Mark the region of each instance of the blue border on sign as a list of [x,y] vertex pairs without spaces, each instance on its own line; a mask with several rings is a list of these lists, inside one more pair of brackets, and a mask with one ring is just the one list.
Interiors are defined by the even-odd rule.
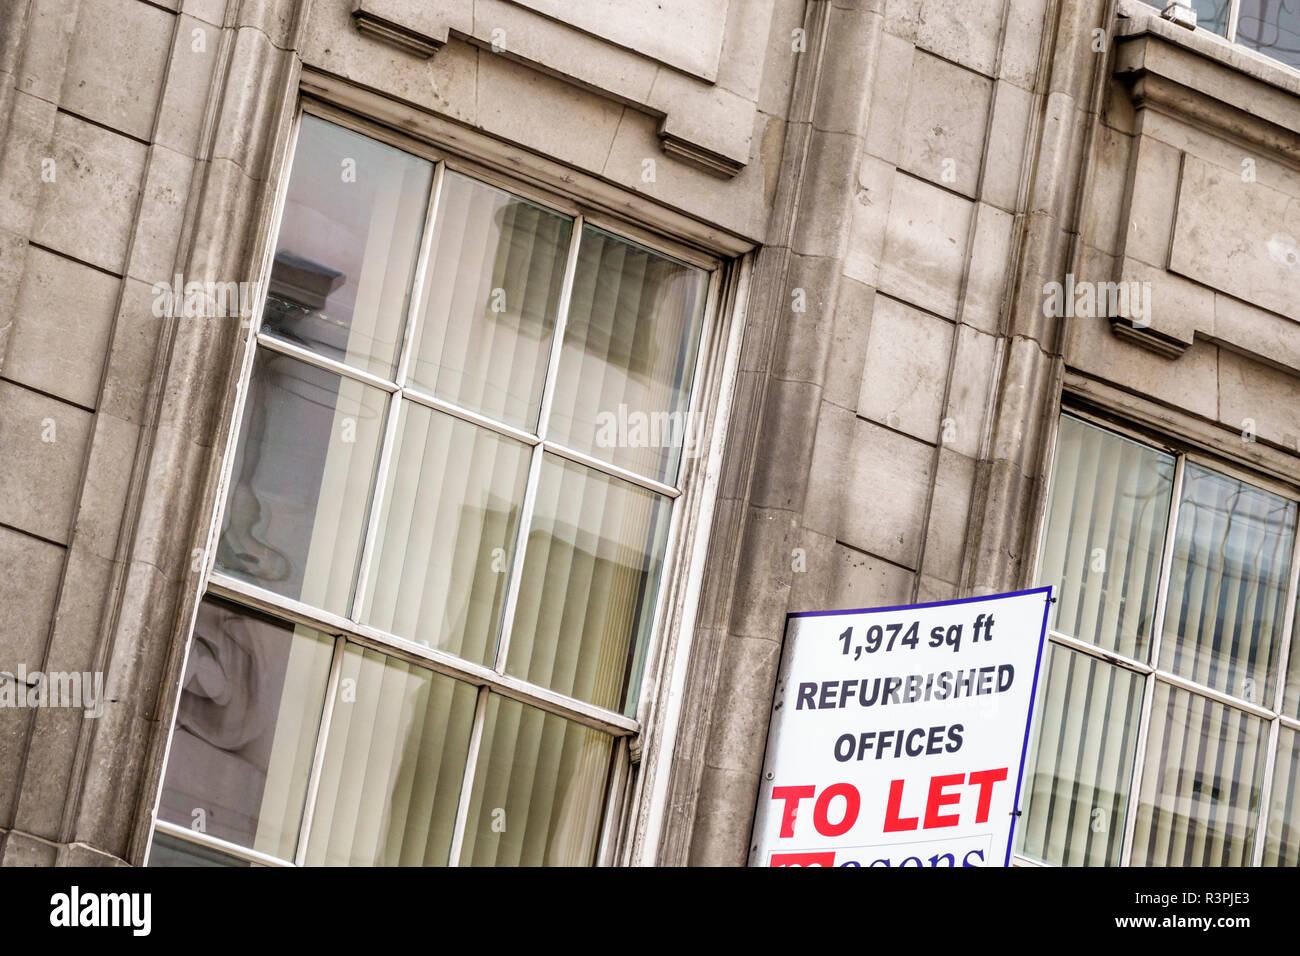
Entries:
[[1004,867],[1010,866],[1015,830],[1020,813],[1020,798],[1022,790],[1024,770],[1033,718],[1050,608],[1053,600],[1050,585],[1020,591],[917,604],[901,605],[888,607],[800,612],[787,612],[786,623],[793,619],[879,613],[930,608],[996,600],[1036,594],[1045,594],[1044,609],[1036,657],[1034,674],[1013,804],[1013,812],[1004,861]]
[[[1051,585],[1034,591],[1046,591],[1042,623],[1029,705],[1013,809],[1013,815],[1004,862],[1004,866],[1009,867],[1014,843],[1014,832],[1021,812],[1020,807],[1021,790],[1031,728],[1034,712],[1049,613],[1053,600],[1051,593]],[[1035,592],[1017,592],[1022,594]]]

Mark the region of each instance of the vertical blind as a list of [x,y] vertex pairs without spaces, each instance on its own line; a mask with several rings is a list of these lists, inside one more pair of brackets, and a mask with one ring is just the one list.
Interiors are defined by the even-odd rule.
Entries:
[[308,865],[444,865],[447,861],[477,696],[471,686],[373,651],[348,645],[344,655],[340,694],[336,697],[308,847]]
[[1040,563],[1040,580],[1053,584],[1058,600],[1052,612],[1052,628],[1127,657],[1143,659],[1150,642],[1159,568],[1172,490],[1174,458],[1067,417],[1061,419]]
[[1106,665],[1086,655],[1055,645],[1050,647],[1036,744],[1031,752],[1031,770],[1021,848],[1029,856],[1068,865],[1115,865],[1119,862],[1137,735],[1143,679],[1132,672]]
[[1132,862],[1136,865],[1238,866],[1250,864],[1268,727],[1262,720],[1199,695],[1157,681],[1146,764],[1143,771]]
[[1194,464],[1188,464],[1184,478],[1160,667],[1253,703],[1271,701],[1276,676],[1296,518],[1296,504]]
[[[1020,836],[1021,853],[1057,864],[1249,865],[1263,824],[1264,862],[1296,859],[1298,843],[1291,830],[1300,813],[1293,800],[1300,764],[1295,758],[1296,729],[1282,724],[1272,780],[1265,781],[1273,707],[1278,706],[1278,669],[1288,617],[1296,612],[1289,595],[1297,518],[1296,502],[1193,461],[1185,461],[1174,502],[1175,457],[1067,415],[1061,418],[1040,555],[1039,580],[1054,585],[1058,599],[1052,618],[1054,641],[1040,694],[1026,817]],[[1154,628],[1163,551],[1170,520],[1174,521],[1162,626]],[[1296,717],[1299,669],[1292,655],[1282,713]],[[1130,858],[1123,857],[1126,827],[1132,830]],[[1272,783],[1267,807],[1262,806],[1264,788]],[[1147,740],[1138,760],[1143,725]]]
[[520,509],[529,467],[530,448],[522,443],[417,404],[404,401],[400,416],[396,453],[383,506],[363,620],[399,636],[436,647],[477,663],[492,663],[520,519]]
[[414,332],[412,383],[456,404],[522,429],[535,429],[573,225],[569,218],[453,172],[444,174],[429,263],[423,315]]

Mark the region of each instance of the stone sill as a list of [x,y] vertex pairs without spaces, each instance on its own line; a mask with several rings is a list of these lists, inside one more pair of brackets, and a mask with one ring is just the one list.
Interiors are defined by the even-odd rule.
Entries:
[[1121,0],[1120,11],[1130,15],[1116,21],[1114,75],[1128,86],[1136,108],[1151,107],[1268,151],[1290,164],[1300,168],[1300,72],[1207,32],[1190,30],[1162,19],[1154,9],[1136,0]]
[[1116,42],[1145,35],[1161,40],[1195,54],[1202,59],[1237,72],[1277,91],[1300,98],[1300,70],[1204,29],[1190,30],[1162,18],[1157,8],[1140,0],[1118,0],[1118,18],[1114,30]]

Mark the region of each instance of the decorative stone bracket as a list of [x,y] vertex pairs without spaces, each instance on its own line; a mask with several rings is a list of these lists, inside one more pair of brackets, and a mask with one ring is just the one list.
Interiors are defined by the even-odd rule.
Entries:
[[[658,135],[662,151],[723,179],[737,175],[748,164],[757,109],[756,88],[763,57],[753,55],[736,70],[745,92],[737,92],[701,76],[688,74],[654,59],[513,4],[496,2],[490,17],[465,0],[354,0],[352,19],[359,32],[421,58],[432,58],[453,36],[496,50],[495,24],[509,25],[510,47],[499,51],[514,61],[659,118]],[[743,0],[770,7],[773,0]],[[752,11],[757,22],[763,22],[762,11]]]
[[[1300,200],[1286,177],[1254,177],[1255,166],[1300,169],[1300,78],[1282,66],[1203,31],[1189,31],[1151,14],[1117,22],[1113,72],[1132,100],[1136,118],[1124,234],[1114,264],[1116,281],[1150,283],[1157,300],[1147,323],[1112,318],[1112,332],[1167,358],[1178,358],[1200,336],[1286,365],[1300,349],[1300,307],[1292,291],[1300,274],[1300,225],[1295,216]],[[1243,168],[1229,168],[1238,159],[1198,147],[1199,131],[1211,133],[1216,140],[1240,143]]]

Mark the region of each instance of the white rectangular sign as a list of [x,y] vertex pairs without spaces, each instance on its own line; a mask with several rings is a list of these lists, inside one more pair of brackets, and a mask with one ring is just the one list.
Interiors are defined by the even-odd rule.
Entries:
[[750,863],[759,866],[971,866],[1009,865],[1051,590],[1045,587],[1011,594],[894,608],[789,615],[753,832]]

